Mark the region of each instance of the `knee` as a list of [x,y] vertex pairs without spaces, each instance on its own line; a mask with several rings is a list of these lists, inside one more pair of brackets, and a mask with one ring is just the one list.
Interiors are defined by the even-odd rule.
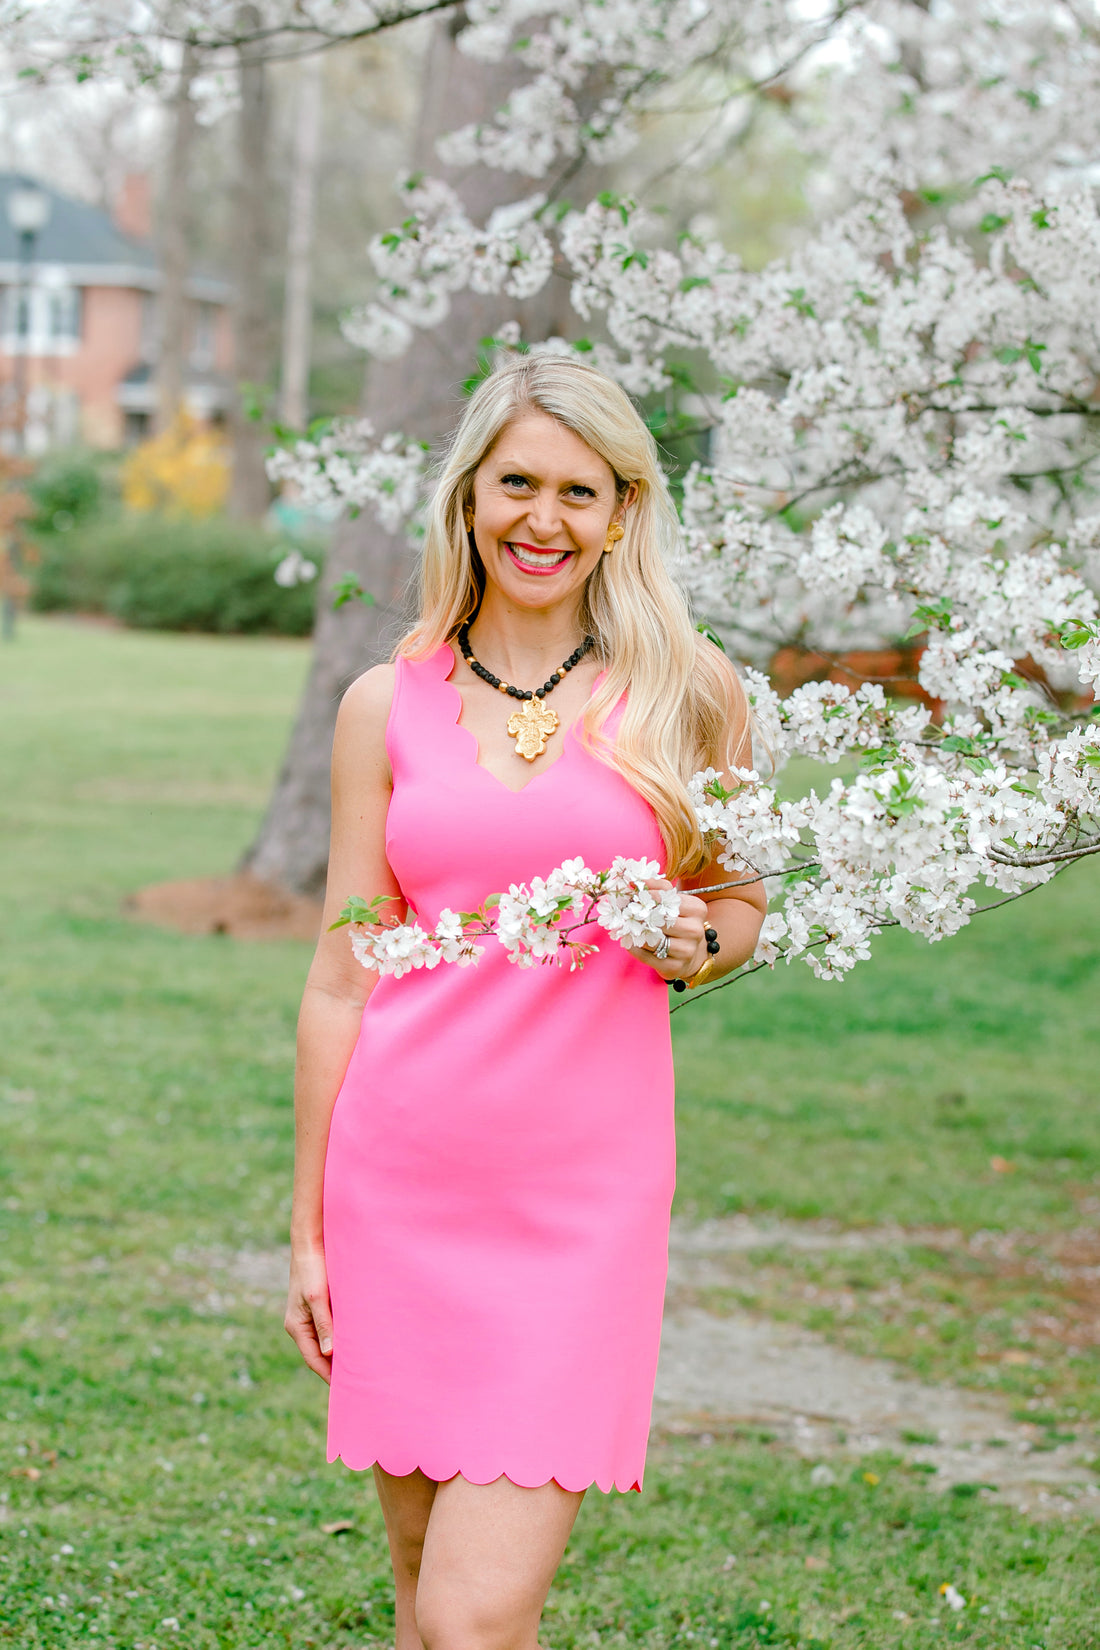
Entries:
[[507,1611],[482,1605],[451,1591],[421,1586],[417,1594],[415,1616],[417,1630],[426,1650],[534,1650],[534,1636]]

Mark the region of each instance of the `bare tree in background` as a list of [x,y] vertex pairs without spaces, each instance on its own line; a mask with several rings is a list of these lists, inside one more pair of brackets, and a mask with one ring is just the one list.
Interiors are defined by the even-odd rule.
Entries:
[[[322,892],[327,868],[329,821],[329,767],[335,718],[342,693],[356,676],[387,657],[411,617],[410,588],[416,560],[404,533],[386,533],[370,513],[340,524],[329,553],[325,582],[349,569],[376,601],[373,607],[355,601],[333,612],[325,590],[320,593],[312,666],[285,760],[261,828],[240,867],[266,881],[313,895]],[[445,327],[417,333],[411,349],[397,361],[370,363],[362,411],[382,430],[397,429],[437,444],[454,424],[461,403],[461,385],[475,362],[479,340],[508,320],[519,320],[526,337],[566,334],[571,324],[567,290],[551,282],[534,298],[521,303],[499,296],[457,295]],[[415,163],[445,177],[458,189],[472,217],[481,222],[497,206],[530,193],[529,179],[478,167],[459,177],[440,168],[433,149],[438,137],[499,107],[517,81],[514,68],[475,60],[457,50],[456,36],[466,19],[460,13],[437,23],[426,60]]]
[[[253,520],[264,515],[270,500],[270,489],[264,466],[266,436],[262,422],[251,417],[245,401],[251,386],[259,393],[270,378],[270,332],[267,289],[268,209],[267,165],[270,121],[270,106],[267,67],[262,46],[248,41],[237,48],[240,89],[237,135],[237,169],[234,193],[233,241],[234,257],[234,373],[236,384],[230,407],[230,427],[232,446],[232,476],[229,505],[232,515]],[[238,25],[243,32],[260,26],[260,15],[255,5],[247,4],[238,8]]]
[[190,257],[192,220],[191,173],[196,123],[192,89],[198,66],[197,54],[190,44],[184,47],[179,73],[171,105],[171,127],[160,229],[161,294],[160,305],[160,343],[156,377],[158,433],[171,426],[183,402],[186,353],[188,335],[187,282]]
[[312,262],[318,165],[319,161],[323,67],[320,55],[303,59],[299,65],[293,163],[289,202],[280,391],[281,421],[293,428],[302,428],[308,423],[312,320]]

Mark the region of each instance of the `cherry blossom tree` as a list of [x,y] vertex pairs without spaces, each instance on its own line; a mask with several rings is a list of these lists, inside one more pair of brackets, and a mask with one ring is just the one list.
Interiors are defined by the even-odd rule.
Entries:
[[[417,332],[444,325],[456,295],[470,290],[521,300],[563,274],[589,336],[570,345],[501,329],[502,347],[578,349],[639,397],[685,383],[706,409],[711,455],[684,479],[682,578],[700,614],[743,665],[761,736],[762,768],[694,780],[696,811],[733,877],[766,879],[773,902],[753,967],[801,956],[824,978],[839,978],[866,955],[876,930],[898,924],[933,941],[957,932],[981,906],[1015,898],[1100,848],[1100,629],[1097,609],[1100,224],[1096,203],[1098,26],[1092,7],[958,0],[934,8],[875,0],[812,15],[763,0],[729,9],[673,0],[554,8],[491,0],[469,6],[465,50],[489,58],[516,51],[534,72],[501,110],[440,144],[445,159],[520,169],[547,187],[477,223],[448,185],[427,176],[409,180],[403,221],[370,248],[376,287],[348,330],[375,357],[397,359]],[[785,86],[805,148],[819,156],[817,224],[798,251],[754,272],[718,243],[687,235],[670,245],[662,223],[633,200],[609,195],[562,211],[563,181],[579,155],[626,153],[638,113],[667,85],[737,64],[730,102]],[[351,422],[275,456],[271,473],[294,478],[309,495],[373,506],[389,524],[415,517],[427,474],[415,431],[382,432]],[[931,704],[901,703],[877,684],[808,683],[781,700],[761,670],[778,647],[795,642],[828,656],[907,636],[924,638],[919,680]],[[540,934],[591,895],[596,869],[557,869],[554,911],[543,910],[545,889],[510,891]],[[774,774],[800,755],[839,767],[826,790],[783,801]],[[471,955],[451,930],[416,940],[411,967]],[[466,935],[495,930],[517,956],[531,953],[511,908],[510,925],[470,912]],[[571,94],[594,62],[602,65],[606,97],[582,120]],[[405,944],[394,927],[379,950],[359,908],[359,949],[372,967]]]
[[[956,932],[980,906],[1014,899],[1100,848],[1100,630],[1096,598],[1100,525],[1095,486],[1100,399],[1098,161],[1100,26],[1090,0],[604,0],[468,0],[454,26],[470,60],[518,70],[511,93],[438,141],[437,156],[450,169],[492,168],[538,186],[482,214],[431,169],[406,181],[401,222],[372,245],[373,286],[347,332],[390,372],[416,340],[448,325],[471,296],[517,307],[564,281],[583,337],[568,344],[505,321],[496,330],[501,347],[578,349],[638,396],[690,390],[710,430],[710,454],[684,478],[681,576],[700,614],[743,665],[761,736],[761,768],[694,780],[695,805],[731,876],[765,878],[773,901],[754,967],[801,955],[825,978],[843,976],[883,926],[897,924],[934,940]],[[609,193],[572,205],[582,165],[624,163],[644,121],[686,90],[713,112],[688,164],[716,155],[753,100],[772,99],[812,163],[813,227],[798,250],[757,271],[704,235],[672,238],[642,202]],[[252,6],[151,1],[126,17],[126,56],[135,73],[152,75],[171,48],[296,53],[405,23],[439,5],[275,0]],[[373,508],[388,534],[415,522],[427,479],[422,433],[349,421],[274,456],[271,475],[294,480],[308,496]],[[808,683],[781,699],[762,670],[777,648],[793,642],[828,657],[905,636],[923,639],[919,681],[932,704],[901,703],[877,684]],[[534,931],[556,926],[571,956],[562,911],[584,909],[609,869],[557,867],[552,911],[545,888],[510,891],[508,936],[498,915],[457,914],[529,954]],[[96,62],[121,13],[107,3],[75,11],[57,54]],[[783,800],[775,777],[791,757],[810,757],[839,769],[825,793]],[[423,957],[469,954],[451,930],[422,941]],[[29,11],[7,0],[12,30]],[[363,960],[386,960],[362,938]]]

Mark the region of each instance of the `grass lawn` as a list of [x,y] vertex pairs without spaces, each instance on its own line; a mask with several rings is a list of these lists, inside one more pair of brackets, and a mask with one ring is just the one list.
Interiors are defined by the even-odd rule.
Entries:
[[[5,1374],[0,1419],[0,1645],[354,1650],[387,1643],[391,1607],[380,1521],[364,1479],[323,1463],[323,1389],[297,1359],[249,1265],[286,1241],[293,1024],[309,948],[167,934],[126,921],[119,900],[148,881],[226,872],[250,838],[273,776],[309,656],[303,643],[140,634],[32,618],[0,657],[0,922],[0,1290]],[[1080,1241],[1100,1197],[1095,991],[1100,883],[1090,867],[932,949],[892,935],[845,986],[818,985],[803,967],[742,983],[677,1015],[682,1213],[702,1216],[738,1210],[959,1229],[958,1250],[944,1253],[903,1232],[891,1249],[852,1256],[762,1254],[745,1261],[744,1296],[874,1350],[883,1344],[921,1368],[1004,1383],[1060,1426],[1095,1400],[1095,1347],[1063,1353],[1072,1303],[1055,1268],[1012,1271],[962,1240],[983,1228],[1010,1234],[1021,1257]],[[546,1646],[788,1646],[917,1650],[951,1641],[990,1650],[1077,1650],[1100,1643],[1095,1526],[1032,1523],[976,1494],[936,1496],[896,1458],[852,1459],[829,1485],[763,1435],[713,1443],[671,1438],[654,1446],[644,1497],[588,1497],[546,1616]],[[969,1601],[953,1613],[938,1594],[950,1581]],[[989,1363],[1003,1348],[1029,1360]]]

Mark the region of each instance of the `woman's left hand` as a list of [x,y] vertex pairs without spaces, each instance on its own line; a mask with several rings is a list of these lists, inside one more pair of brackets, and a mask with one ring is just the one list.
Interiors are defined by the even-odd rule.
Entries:
[[[689,978],[701,968],[708,954],[704,930],[708,920],[708,905],[701,897],[680,890],[680,912],[667,932],[669,943],[668,955],[662,960],[648,947],[631,947],[631,954],[652,967],[666,981]],[[648,879],[646,886],[655,892],[669,891],[675,885],[663,878]]]

